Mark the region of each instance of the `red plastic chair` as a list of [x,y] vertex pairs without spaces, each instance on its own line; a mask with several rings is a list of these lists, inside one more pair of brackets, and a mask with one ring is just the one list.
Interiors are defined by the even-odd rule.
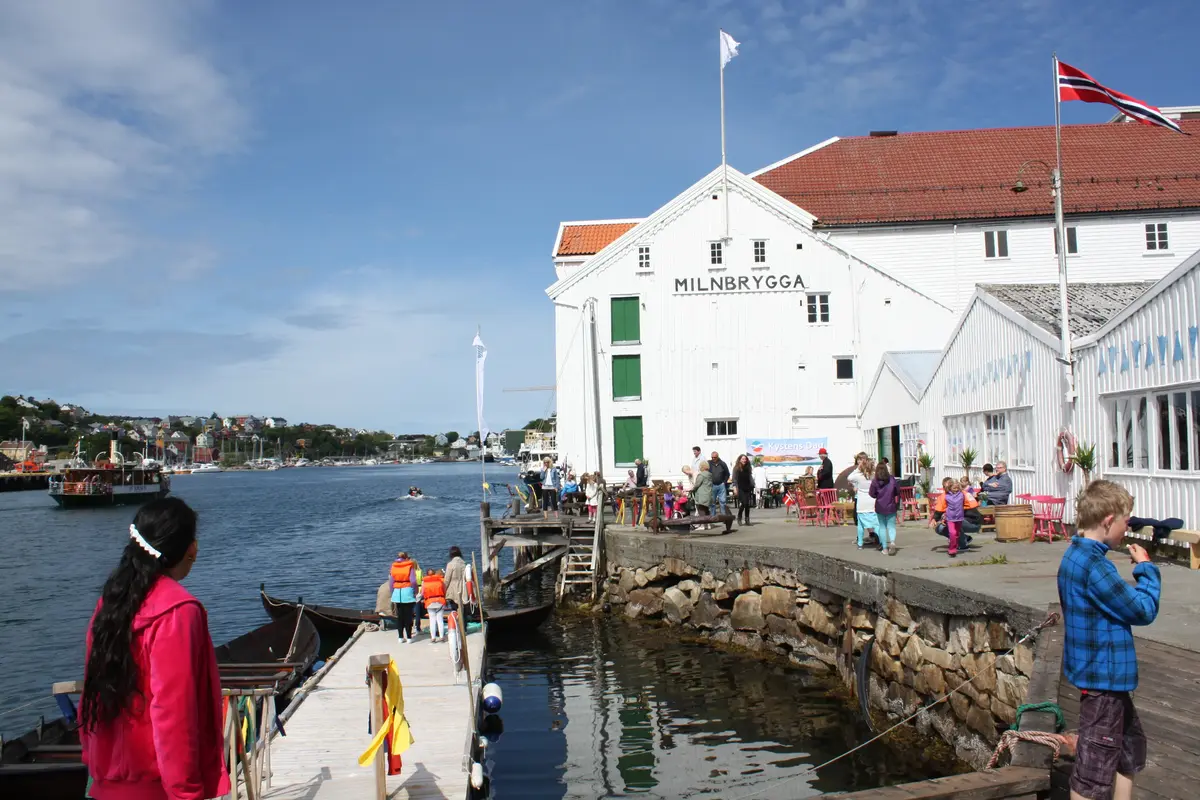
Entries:
[[1058,525],[1062,539],[1067,539],[1063,517],[1065,505],[1065,498],[1042,495],[1035,495],[1031,497],[1034,505],[1034,529],[1030,539],[1031,543],[1043,537],[1049,542],[1053,542],[1055,534],[1054,526]]
[[819,516],[823,525],[829,526],[834,524],[834,505],[837,501],[837,489],[817,489],[817,508]]
[[899,489],[899,494],[901,513],[901,519],[912,520],[918,519],[920,515],[914,494],[915,488],[911,486],[901,486]]
[[797,512],[798,520],[799,524],[803,525],[806,521],[811,525],[816,525],[821,515],[821,511],[819,505],[810,505],[805,502],[805,496],[799,491],[793,493],[795,500],[795,508]]
[[933,520],[935,512],[934,508],[936,504],[944,495],[944,491],[940,490],[933,490],[927,495],[928,503],[928,519]]
[[1029,494],[1018,494],[1014,496],[1016,500],[1028,504],[1032,504],[1033,500],[1033,495]]

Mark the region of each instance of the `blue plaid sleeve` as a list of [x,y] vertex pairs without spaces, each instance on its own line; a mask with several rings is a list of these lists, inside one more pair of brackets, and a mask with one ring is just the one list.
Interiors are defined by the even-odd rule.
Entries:
[[1114,565],[1106,559],[1098,559],[1093,574],[1087,584],[1087,594],[1092,603],[1107,616],[1116,622],[1126,625],[1147,625],[1153,622],[1158,612],[1161,588],[1161,575],[1158,567],[1152,563],[1146,562],[1137,565],[1134,570],[1136,585],[1132,586],[1125,582]]

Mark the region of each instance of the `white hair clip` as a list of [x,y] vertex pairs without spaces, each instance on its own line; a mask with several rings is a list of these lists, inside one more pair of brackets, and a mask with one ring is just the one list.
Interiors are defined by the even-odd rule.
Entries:
[[141,548],[155,559],[160,559],[162,555],[160,551],[154,548],[139,532],[135,524],[131,524],[129,529],[131,538]]

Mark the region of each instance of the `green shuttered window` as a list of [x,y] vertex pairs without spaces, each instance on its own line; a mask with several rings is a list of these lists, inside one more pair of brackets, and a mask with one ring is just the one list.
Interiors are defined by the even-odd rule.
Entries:
[[628,355],[626,356],[614,356],[612,360],[613,368],[613,375],[612,384],[614,400],[627,399],[641,399],[641,380],[640,355]]
[[614,442],[614,457],[616,466],[632,466],[635,460],[643,457],[643,434],[642,417],[617,417],[613,418]]
[[638,297],[611,298],[612,343],[635,343],[640,341],[640,310]]

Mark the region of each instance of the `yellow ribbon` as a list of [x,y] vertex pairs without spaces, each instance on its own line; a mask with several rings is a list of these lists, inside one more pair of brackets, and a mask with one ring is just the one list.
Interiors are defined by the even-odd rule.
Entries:
[[401,680],[394,660],[389,662],[387,673],[387,685],[385,689],[384,697],[388,711],[387,717],[379,728],[367,749],[358,759],[359,765],[365,767],[371,765],[384,741],[390,735],[389,746],[391,755],[399,755],[406,751],[414,742],[408,722],[404,714],[404,704]]

